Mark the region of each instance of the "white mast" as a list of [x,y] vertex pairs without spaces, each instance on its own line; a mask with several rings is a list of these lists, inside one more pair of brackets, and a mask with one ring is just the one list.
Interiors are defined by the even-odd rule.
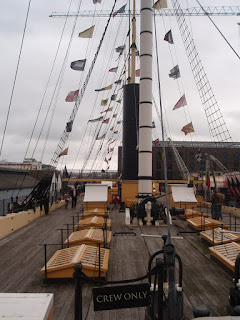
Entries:
[[152,196],[152,0],[141,0],[141,10],[140,43],[140,89],[139,112],[139,166],[138,170],[139,180],[139,187],[138,192],[139,196],[144,195]]

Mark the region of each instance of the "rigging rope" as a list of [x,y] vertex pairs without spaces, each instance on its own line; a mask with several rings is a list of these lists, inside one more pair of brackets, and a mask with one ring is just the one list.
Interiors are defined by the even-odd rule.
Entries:
[[[25,154],[24,159],[27,155],[28,150],[30,146],[30,145],[39,117],[42,107],[49,85],[52,75],[54,67],[55,67],[56,60],[58,56],[59,51],[66,25],[68,18],[68,14],[65,19],[61,35],[59,41],[57,49],[55,55],[52,65],[51,69],[47,82],[43,95],[39,108],[38,112],[33,128],[29,141]],[[68,13],[70,12],[71,4],[72,4],[72,0],[71,0],[68,9]],[[34,154],[34,152],[33,151],[32,158]],[[38,142],[38,140],[36,144],[37,146]],[[44,125],[45,121],[43,124]],[[35,148],[34,151],[36,148],[35,146]]]
[[[54,92],[52,96],[52,97],[44,122],[45,123],[48,113],[50,110],[51,105],[55,94],[57,92],[55,100],[55,103],[53,108],[52,113],[48,127],[47,133],[45,139],[44,146],[42,151],[41,160],[42,161],[48,139],[50,132],[52,123],[56,108],[58,98],[62,83],[66,66],[67,60],[70,50],[73,37],[77,21],[77,16],[76,16],[73,27],[69,42],[68,46],[64,59],[63,63],[57,82],[55,86]],[[80,11],[82,0],[80,0],[78,4],[78,12]]]
[[1,155],[4,141],[7,127],[8,121],[9,116],[12,102],[13,97],[15,89],[16,82],[17,78],[20,61],[21,57],[22,51],[25,35],[28,19],[30,9],[31,1],[32,0],[29,0],[27,12],[23,33],[20,49],[18,59],[15,75],[12,89],[9,106],[8,109],[7,116],[4,129],[1,145],[0,151],[0,155]]
[[183,41],[190,65],[194,78],[200,97],[207,118],[208,124],[210,128],[211,134],[214,140],[219,143],[227,141],[232,142],[232,139],[229,132],[221,112],[214,95],[206,74],[203,67],[200,59],[194,42],[187,25],[185,18],[182,13],[182,10],[178,1],[179,0],[171,0],[176,13],[176,17],[179,28]]
[[198,0],[196,0],[199,5],[209,19],[212,23],[223,38],[234,53],[238,58],[239,60],[240,58],[240,57],[234,49],[226,38],[220,30],[212,19],[201,4],[200,3]]
[[156,51],[157,65],[158,85],[158,89],[160,108],[161,123],[162,135],[162,142],[163,156],[164,176],[165,181],[166,201],[166,207],[167,213],[166,211],[167,219],[168,239],[167,241],[170,243],[173,241],[171,239],[170,222],[169,203],[168,198],[168,191],[167,193],[168,187],[167,167],[166,156],[166,149],[164,135],[163,115],[162,101],[161,92],[160,73],[159,65],[158,52],[157,32],[156,29],[156,18],[155,11],[153,12],[154,24],[155,44]]
[[[93,151],[94,145],[96,141],[96,136],[93,136],[91,145],[90,145],[88,153],[85,159],[84,164],[82,169],[83,171],[86,166],[88,161]],[[102,148],[104,140],[102,140],[97,152],[93,163],[91,169],[91,171],[97,159],[100,154],[100,152]],[[98,132],[98,135],[103,125],[101,122],[97,127],[95,131],[95,133]],[[107,127],[106,131],[107,133],[107,131],[111,125],[113,125],[111,121],[110,121]],[[120,77],[117,78],[120,79],[123,74],[124,67],[123,66],[121,73],[120,72]],[[113,93],[114,94],[115,94],[117,86],[116,84],[116,87]],[[112,102],[111,100],[110,103],[108,106],[109,107]],[[126,57],[125,61],[125,63],[127,59]],[[125,39],[125,41],[124,44],[126,41]],[[118,91],[119,92],[120,88]]]
[[[67,58],[69,53],[71,43],[74,31],[76,24],[77,18],[76,16],[74,26],[72,32],[68,46],[65,56],[63,64],[59,74],[59,76],[53,92],[51,100],[46,113],[45,118],[42,125],[41,129],[31,157],[33,158],[37,147],[44,128],[52,103],[52,102],[58,87],[58,91],[57,95],[57,97],[60,89],[60,85],[59,84],[62,80],[64,72],[64,68],[66,67]],[[40,162],[42,162],[43,156],[45,151],[46,145],[48,138],[50,130],[50,128],[54,114],[54,113],[56,106],[56,102],[53,110],[52,113],[46,137],[40,160]],[[25,175],[17,194],[17,196],[18,196],[21,190],[21,189],[26,177],[26,175]],[[80,11],[80,5],[81,7],[82,0],[80,0],[78,6],[78,11]],[[59,89],[58,86],[58,84],[59,85]]]
[[[90,78],[93,69],[96,61],[105,36],[107,30],[116,4],[117,0],[115,0],[112,9],[111,13],[107,22],[107,24],[104,31],[98,47],[91,65],[89,69],[88,73],[81,89],[79,93],[79,97],[75,104],[75,105],[69,119],[69,123],[71,120],[72,122],[73,123],[77,113],[84,94]],[[59,157],[58,157],[60,153],[63,149],[69,136],[69,133],[67,133],[65,128],[64,131],[61,137],[57,147],[51,160],[50,165],[52,165],[56,166],[59,160]]]
[[[28,156],[27,155],[32,139],[34,133],[39,117],[42,107],[49,85],[52,75],[55,64],[58,54],[59,50],[62,40],[65,29],[68,16],[66,16],[62,31],[59,41],[57,49],[53,62],[52,66],[47,82],[43,95],[39,108],[37,116],[33,127],[29,141],[25,152],[24,159]],[[31,157],[33,158],[35,151],[39,141],[40,135],[37,141],[33,152]],[[18,196],[19,194],[25,179],[26,175],[25,175],[20,187],[19,188],[17,195]],[[71,0],[68,8],[68,12],[70,12],[71,4],[72,4],[72,0]],[[16,179],[15,187],[14,190],[15,189],[19,180],[19,178]],[[36,180],[38,180],[38,175],[37,173]],[[44,122],[42,128],[44,127],[45,121]],[[13,189],[12,195],[13,196],[14,191]],[[35,184],[36,184],[35,182],[34,186],[35,188]]]

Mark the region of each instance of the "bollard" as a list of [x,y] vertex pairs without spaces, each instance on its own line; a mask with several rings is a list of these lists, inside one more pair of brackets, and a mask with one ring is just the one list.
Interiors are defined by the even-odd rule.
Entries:
[[75,280],[75,320],[82,320],[82,266],[81,262],[79,262],[74,265],[74,271],[73,275]]

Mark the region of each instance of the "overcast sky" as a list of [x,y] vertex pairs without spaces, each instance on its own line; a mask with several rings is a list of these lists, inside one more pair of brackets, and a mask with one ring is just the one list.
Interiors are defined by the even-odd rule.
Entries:
[[[67,12],[70,0],[32,1],[22,52],[4,143],[0,160],[5,159],[9,161],[23,161],[53,63],[65,20],[65,18],[49,18],[51,12]],[[63,63],[75,19],[68,18],[60,48],[40,114],[27,157],[33,157],[46,163],[50,162],[75,103],[64,102],[67,93],[78,89],[85,79],[103,32],[107,18],[78,18],[66,63],[63,68]],[[157,27],[163,102],[172,140],[210,140],[207,122],[188,62],[178,28],[174,17],[157,18]],[[206,16],[187,18],[201,60],[215,96],[233,140],[239,142],[239,138],[240,62],[238,58],[230,49]],[[118,56],[113,49],[124,43],[128,28],[127,19],[115,18],[111,22],[86,91],[79,108],[68,144],[69,148],[69,155],[60,159],[59,168],[66,164],[81,169],[85,154],[91,144],[95,129],[94,124],[86,126],[88,119],[100,116],[100,104],[102,99],[109,98],[110,93],[105,92],[97,94],[94,90],[112,83],[118,75],[107,72],[119,62],[119,71],[124,61],[116,61]],[[0,1],[0,37],[1,45],[0,74],[1,102],[0,135],[1,142],[6,120],[20,48],[29,0]],[[239,39],[239,27],[240,17],[234,16],[212,17],[215,22],[236,51],[240,56]],[[80,10],[111,10],[114,0],[102,0],[102,4],[94,5],[91,0],[82,0]],[[240,0],[217,0],[212,1],[202,0],[202,6],[240,6]],[[88,58],[84,73],[70,69],[71,61]],[[94,24],[96,25],[93,39],[79,39],[77,34]],[[188,105],[184,110],[171,111],[183,92],[186,96]],[[181,130],[188,120],[192,120],[196,134],[184,136]],[[170,79],[168,73],[175,64],[179,64],[181,75],[179,80]],[[163,38],[168,29],[172,29],[174,44],[171,49]],[[199,6],[195,1],[181,1],[182,8]],[[115,148],[110,168],[117,169],[117,148]],[[53,93],[62,67],[65,71],[54,96]],[[45,123],[39,144],[34,150],[43,122]],[[79,1],[73,0],[70,11],[76,11]],[[116,10],[125,4],[127,0],[117,0]],[[42,153],[48,129],[50,130],[44,154]],[[158,102],[158,92],[154,83],[154,96]],[[101,160],[103,160],[106,148],[102,147]],[[91,157],[95,158],[99,145],[96,148]],[[44,121],[47,109],[50,109],[48,118]],[[159,125],[155,112],[153,112],[155,123]],[[160,127],[153,137],[160,136]],[[49,128],[49,121],[53,114],[53,120]],[[99,160],[98,169],[104,164]],[[139,17],[137,23],[137,32],[139,32]],[[139,45],[139,35],[136,43]],[[156,72],[156,65],[154,61],[154,69]],[[169,8],[172,3],[168,0]],[[121,142],[120,135],[117,143]],[[103,128],[100,133],[105,133]]]

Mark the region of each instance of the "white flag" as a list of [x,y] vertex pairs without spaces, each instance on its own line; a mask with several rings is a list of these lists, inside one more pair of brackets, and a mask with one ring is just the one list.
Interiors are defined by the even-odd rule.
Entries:
[[175,110],[184,106],[187,105],[186,98],[185,97],[185,93],[179,100],[174,107],[173,110]]

